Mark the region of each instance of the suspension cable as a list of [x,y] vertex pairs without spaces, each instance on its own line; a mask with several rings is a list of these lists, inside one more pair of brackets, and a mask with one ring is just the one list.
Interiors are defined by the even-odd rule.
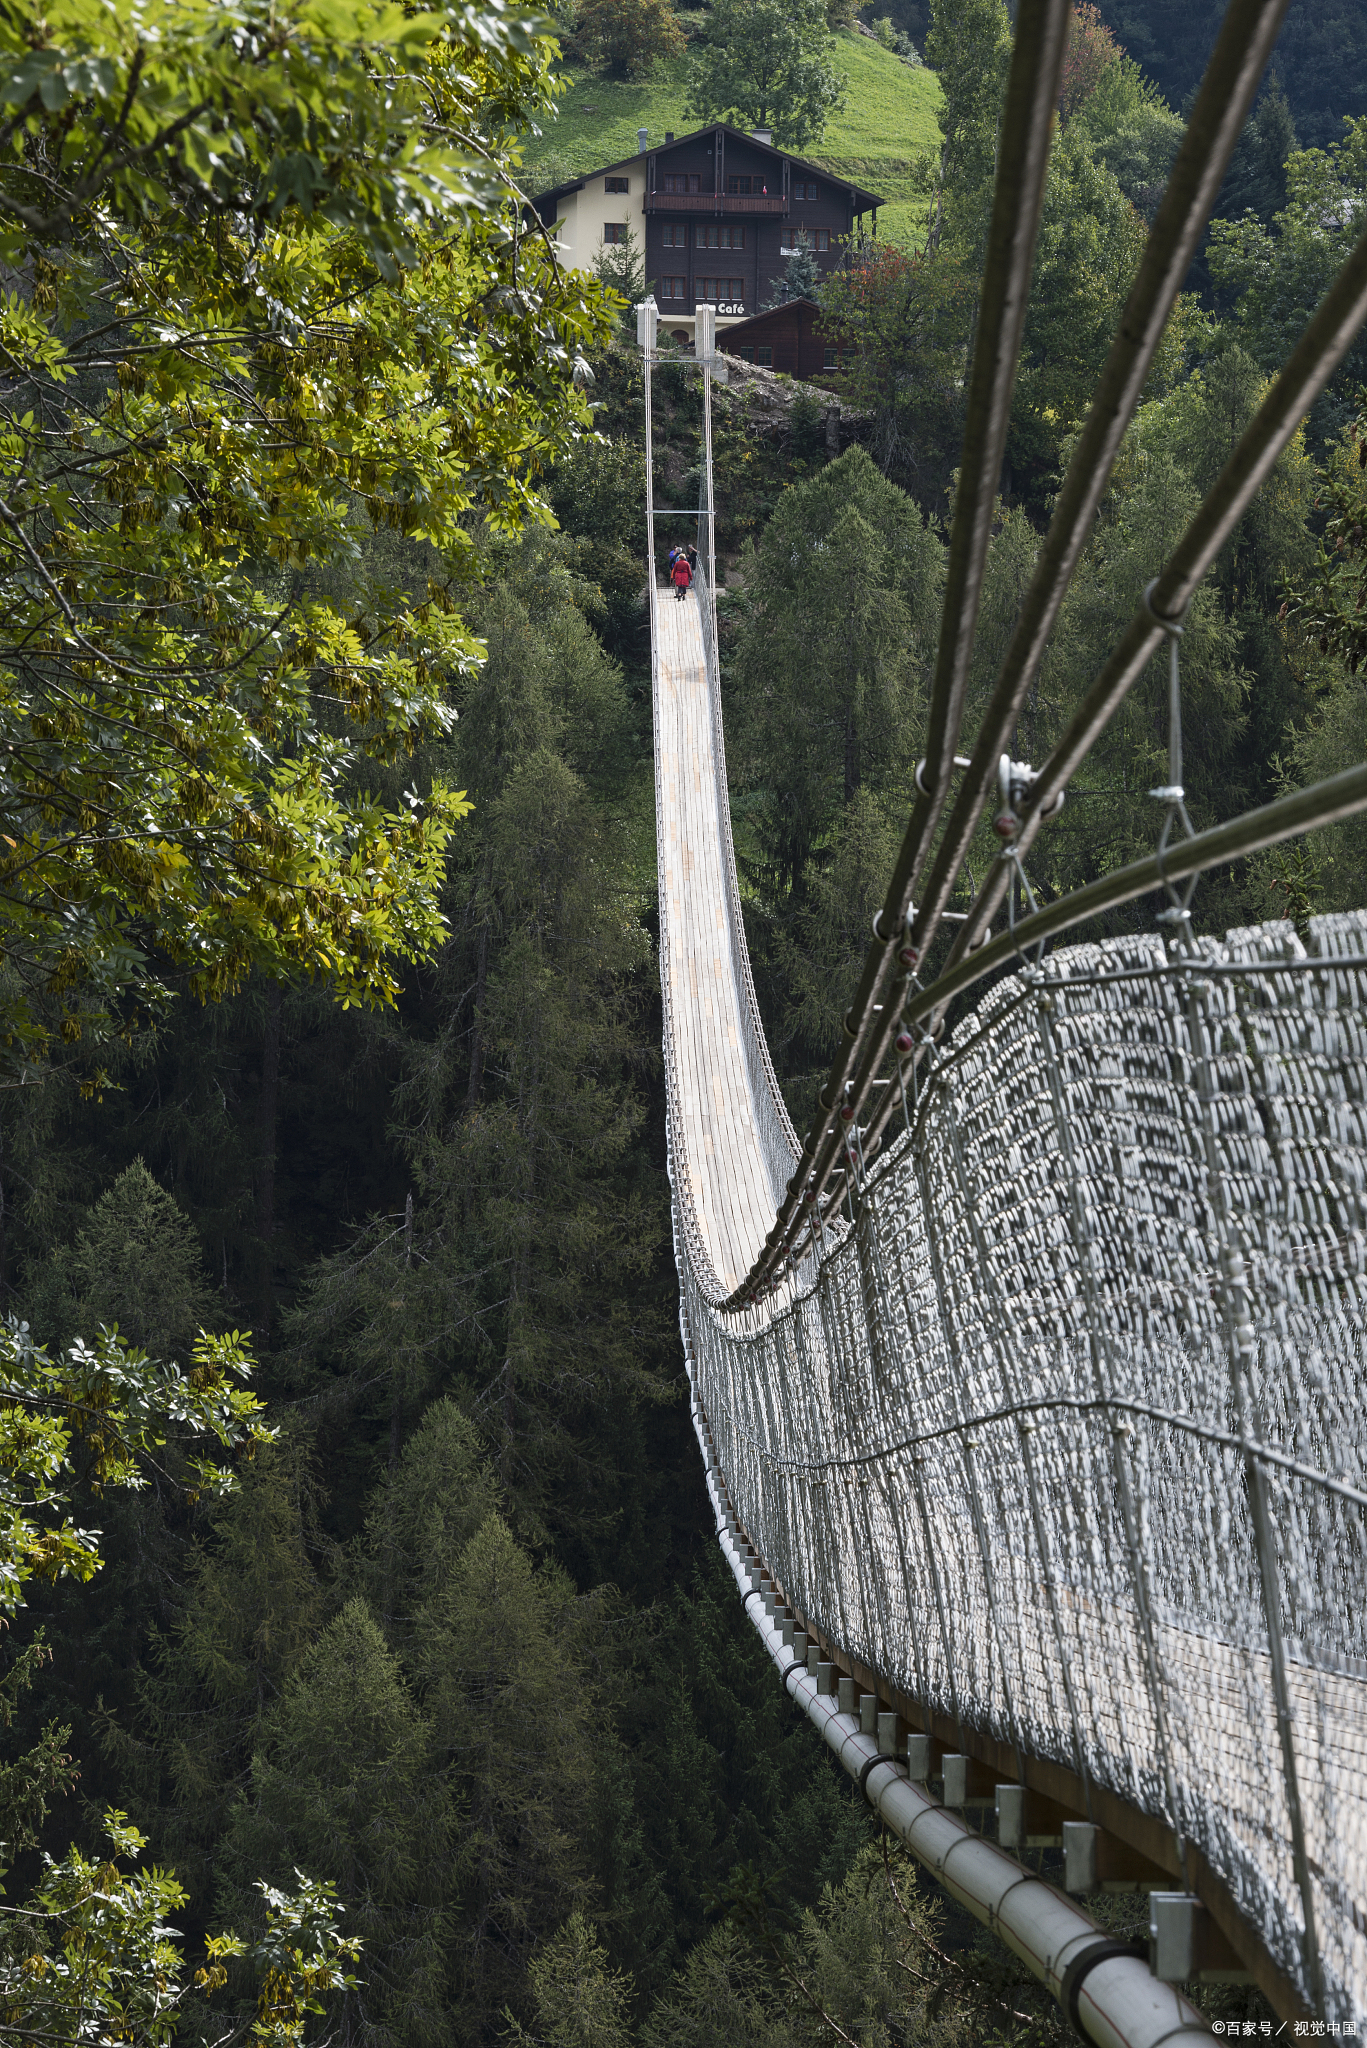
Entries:
[[[1021,803],[1016,856],[1028,851],[1044,820],[1166,635],[1158,619],[1179,620],[1198,586],[1277,461],[1303,417],[1328,382],[1367,317],[1367,235],[1363,233],[1159,577]],[[913,1014],[935,1026],[955,993],[978,978],[979,951],[1011,879],[1008,864],[996,861],[989,870],[958,932],[930,1003],[917,994]],[[883,1008],[864,1035],[862,1057],[847,1098],[858,1113],[890,1051],[918,955],[906,945],[902,979],[887,978],[882,993]],[[798,1176],[762,1253],[729,1305],[739,1305],[774,1268],[802,1215]],[[840,1140],[833,1133],[807,1184],[818,1203]],[[884,1127],[890,1106],[878,1106],[871,1130]],[[1016,940],[1025,944],[1032,919],[1016,926]],[[976,968],[960,980],[958,971],[972,955]],[[1326,820],[1311,816],[1307,830]]]
[[[724,1306],[742,1308],[774,1270],[841,1157],[842,1130],[828,1121],[838,1104],[858,1110],[886,1056],[896,1026],[901,970],[913,971],[949,899],[978,820],[984,792],[1052,627],[1157,348],[1284,16],[1287,0],[1232,0],[1079,442],[996,690],[934,864],[913,937],[907,930],[913,897],[952,774],[991,518],[995,502],[1045,176],[1063,53],[1053,14],[1037,0],[1021,10],[1003,124],[988,265],[984,285],[927,743],[927,794],[918,795],[843,1032],[845,1041],[818,1099],[818,1117],[758,1260]],[[964,952],[988,922],[980,899],[954,950]]]
[[1045,649],[1110,477],[1126,429],[1142,395],[1159,343],[1223,180],[1223,176],[1285,16],[1287,0],[1231,0],[1137,274],[1072,458],[1002,667],[917,914],[915,944],[924,954],[954,887],[999,763]]
[[[1021,0],[1003,117],[993,208],[969,388],[963,457],[951,535],[937,667],[932,690],[926,774],[914,808],[903,853],[914,871],[923,863],[949,785],[966,690],[972,646],[1009,419],[1071,14],[1071,0]],[[847,1038],[819,1098],[817,1124],[804,1147],[804,1157],[821,1147],[820,1132],[860,1057],[865,1035],[875,1017],[879,986],[896,970],[887,953],[898,928],[883,926],[869,955],[847,1021]],[[785,1207],[797,1206],[804,1170],[799,1164]],[[782,1235],[782,1210],[767,1245]]]
[[[1023,854],[1036,837],[1045,814],[1079,768],[1165,636],[1165,622],[1181,619],[1195,592],[1307,412],[1323,389],[1367,318],[1367,232],[1363,233],[1164,568],[1134,615],[1124,635],[1022,801],[1017,850]],[[988,874],[950,952],[948,967],[953,967],[979,941],[1002,897],[1007,877],[995,869]]]

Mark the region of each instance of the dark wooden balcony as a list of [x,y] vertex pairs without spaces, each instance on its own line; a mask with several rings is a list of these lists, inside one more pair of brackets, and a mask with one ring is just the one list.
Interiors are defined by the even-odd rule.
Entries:
[[788,197],[783,194],[682,194],[649,192],[643,198],[643,210],[648,213],[701,213],[715,215],[786,216],[789,209]]

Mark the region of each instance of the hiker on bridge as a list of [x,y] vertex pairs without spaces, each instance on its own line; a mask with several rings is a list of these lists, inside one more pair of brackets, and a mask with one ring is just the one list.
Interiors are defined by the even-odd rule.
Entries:
[[692,573],[686,552],[681,548],[674,559],[671,575],[678,601],[684,601],[692,580]]

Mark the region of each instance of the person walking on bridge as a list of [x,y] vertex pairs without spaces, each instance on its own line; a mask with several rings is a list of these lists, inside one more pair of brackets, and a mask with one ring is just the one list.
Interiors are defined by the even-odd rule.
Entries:
[[671,576],[678,601],[684,601],[692,580],[692,573],[687,556],[681,548],[674,560]]

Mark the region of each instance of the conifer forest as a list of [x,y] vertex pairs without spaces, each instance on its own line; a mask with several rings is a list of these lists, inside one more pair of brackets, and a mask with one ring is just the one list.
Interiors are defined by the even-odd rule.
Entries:
[[[651,286],[633,248],[569,271],[525,203],[553,152],[550,109],[620,31],[638,67],[699,37],[706,8],[469,0],[426,14],[363,0],[61,0],[0,8],[0,723],[6,744],[0,843],[0,1844],[0,2034],[16,2042],[584,2048],[951,2048],[1067,2039],[1053,2003],[894,1846],[773,1680],[717,1554],[683,1375],[665,1157],[640,357],[629,303]],[[740,366],[715,397],[720,641],[733,823],[756,986],[781,1083],[799,1120],[824,1076],[904,827],[924,726],[1012,20],[1003,0],[893,0],[879,18],[939,78],[941,145],[921,164],[916,232],[852,244],[818,289],[844,365],[824,390]],[[1019,729],[1023,759],[1048,751],[1367,220],[1367,18],[1361,0],[1295,0]],[[1367,754],[1367,341],[1360,337],[1199,591],[1183,639],[1188,807],[1197,830]],[[1081,3],[1052,159],[970,689],[984,702],[1219,22],[1213,0]],[[1072,786],[1034,877],[1047,898],[1148,851],[1166,752],[1158,660]],[[1206,877],[1200,914],[1210,930],[1361,904],[1367,839],[1358,821]],[[701,383],[669,342],[655,381],[655,491],[665,505],[699,504]],[[861,31],[833,0],[792,16],[812,45]],[[1202,1991],[1211,2016],[1271,2017],[1254,1987]]]

